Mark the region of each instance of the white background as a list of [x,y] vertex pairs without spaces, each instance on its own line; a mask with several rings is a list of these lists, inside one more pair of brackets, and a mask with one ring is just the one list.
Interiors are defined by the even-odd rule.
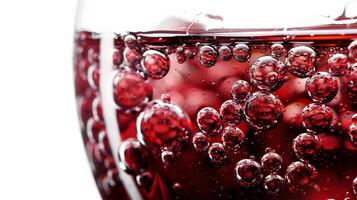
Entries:
[[72,47],[76,1],[72,0],[0,0],[0,7],[0,200],[100,200],[84,151],[80,135],[74,98],[72,70]]
[[[0,200],[95,200],[100,199],[85,155],[80,135],[74,98],[74,92],[72,70],[72,47],[76,1],[72,0],[0,0],[0,7]],[[333,5],[327,6],[329,1],[304,1],[300,0],[298,4],[291,5],[292,10],[305,12],[311,3],[320,4],[331,10],[336,10]],[[256,9],[263,9],[267,6],[257,6]],[[193,6],[194,1],[189,1],[188,5]],[[236,12],[244,12],[244,10],[237,8]],[[267,14],[272,13],[266,9]],[[247,3],[251,1],[241,1]]]

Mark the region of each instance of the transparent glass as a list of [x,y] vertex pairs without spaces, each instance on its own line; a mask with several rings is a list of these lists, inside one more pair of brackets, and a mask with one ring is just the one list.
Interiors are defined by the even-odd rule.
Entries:
[[201,1],[158,1],[80,0],[78,4],[74,56],[76,99],[84,144],[99,191],[105,200],[118,199],[271,199],[352,199],[357,195],[357,95],[357,1],[313,1],[309,0],[291,1]]

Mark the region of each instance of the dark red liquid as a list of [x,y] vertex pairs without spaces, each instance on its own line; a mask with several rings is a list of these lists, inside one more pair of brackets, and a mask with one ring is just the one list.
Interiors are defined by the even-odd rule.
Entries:
[[[78,32],[76,36],[75,69],[76,92],[84,142],[98,187],[104,199],[191,199],[334,199],[355,198],[357,167],[357,138],[352,116],[356,113],[357,97],[357,44],[352,43],[357,36],[352,34],[338,35],[309,35],[299,34],[295,36],[272,35],[251,37],[245,36],[236,36],[232,33],[223,34],[187,35],[179,33],[127,33],[115,36],[111,44],[110,55],[103,55],[103,39],[99,34],[88,32]],[[102,75],[104,65],[111,75]],[[116,135],[119,141],[113,141],[113,130],[117,130]],[[107,86],[112,93],[102,92]],[[111,101],[104,99],[105,94]],[[115,117],[108,117],[111,112]],[[100,85],[107,82],[111,84]]]

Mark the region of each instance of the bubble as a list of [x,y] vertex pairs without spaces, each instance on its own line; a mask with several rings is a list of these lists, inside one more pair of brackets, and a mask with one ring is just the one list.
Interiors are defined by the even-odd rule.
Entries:
[[171,97],[170,94],[166,93],[165,93],[161,95],[160,98],[163,102],[168,103],[172,102],[171,101]]
[[353,65],[348,69],[347,79],[348,78],[347,86],[349,91],[352,95],[352,97],[356,98],[357,90],[357,63]]
[[241,146],[245,140],[246,139],[245,135],[242,130],[237,127],[229,126],[223,130],[222,138],[223,144],[223,146],[226,148],[231,149],[235,151],[237,151]]
[[265,153],[261,159],[261,165],[264,171],[268,173],[277,172],[281,170],[282,168],[283,161],[281,156],[278,154],[272,151],[268,151],[270,152]]
[[266,130],[271,128],[277,125],[281,121],[284,111],[284,107],[279,99],[273,95],[265,92],[254,92],[248,99],[245,104],[246,119],[249,125],[253,128],[257,130]]
[[207,46],[202,46],[199,50],[198,55],[198,59],[200,63],[201,64],[207,67],[211,67],[216,63],[217,59],[217,51],[211,46],[209,46],[205,45]]
[[282,85],[287,79],[285,67],[283,63],[277,59],[271,56],[262,56],[264,57],[260,57],[254,61],[250,67],[249,73],[251,82],[259,89],[265,91],[272,91],[277,89],[281,87]]
[[239,104],[233,100],[227,100],[221,105],[220,110],[220,114],[222,117],[223,121],[224,121],[229,124],[238,124],[243,120],[244,116],[244,111],[240,104]]
[[271,52],[272,56],[279,58],[283,56],[285,54],[285,50],[283,45],[279,43],[276,43],[272,45],[271,48]]
[[329,73],[325,72],[318,72],[315,74],[307,80],[306,84],[306,88],[307,94],[310,98],[312,100],[315,102],[320,103],[325,103],[331,101],[336,95],[338,91],[338,82],[337,78],[330,75]]
[[100,74],[100,69],[98,65],[91,65],[88,70],[87,77],[88,82],[92,89],[97,90],[99,88]]
[[102,183],[103,184],[103,188],[106,193],[109,194],[116,189],[116,188],[120,182],[119,177],[118,179],[119,173],[117,169],[111,169],[110,171],[109,169],[105,176]]
[[164,77],[169,71],[170,67],[170,61],[168,57],[164,54],[158,51],[154,50],[149,50],[145,52],[144,52],[143,56],[142,65],[144,71],[150,78],[155,79],[160,79]]
[[328,68],[330,73],[335,76],[340,76],[344,75],[348,68],[348,57],[344,54],[335,54],[330,58],[328,60]]
[[130,48],[134,48],[136,46],[137,42],[137,40],[135,36],[133,35],[129,35],[131,34],[127,35],[126,35],[124,39],[124,43],[126,47]]
[[99,97],[97,97],[93,100],[92,105],[93,118],[98,121],[102,121],[104,120],[103,116],[102,105],[101,101]]
[[297,158],[301,160],[302,161],[306,161],[304,162],[310,161],[315,159],[320,149],[320,142],[317,136],[305,133],[299,135],[293,140],[293,144],[292,147]]
[[231,60],[231,59],[233,56],[231,48],[227,46],[220,46],[218,50],[219,58],[224,61],[227,61]]
[[233,49],[233,54],[235,59],[240,62],[246,62],[250,57],[250,47],[249,49],[248,45],[244,44],[236,44]]
[[145,171],[136,176],[136,183],[139,185],[137,186],[144,187],[148,187],[152,184],[153,180],[153,174],[149,171]]
[[198,127],[202,132],[203,133],[210,136],[214,136],[220,133],[221,130],[223,126],[223,124],[219,114],[216,110],[210,107],[204,107],[206,108],[202,108],[197,114],[197,123]]
[[161,156],[162,162],[165,164],[169,164],[173,162],[175,157],[175,155],[172,151],[168,150],[164,150],[163,152],[162,150]]
[[292,163],[288,166],[288,167],[286,171],[285,178],[285,180],[288,185],[290,190],[292,191],[296,191],[296,190],[306,186],[312,185],[316,178],[317,178],[318,174],[317,170],[311,164],[303,162],[297,161]]
[[124,70],[120,70],[116,75],[113,80],[114,94],[114,100],[116,104],[119,108],[123,110],[132,109],[137,107],[141,107],[152,99],[153,90],[151,86],[148,82],[144,80],[144,78],[135,72]]
[[269,194],[274,196],[277,195],[283,191],[285,186],[285,182],[283,178],[280,175],[276,174],[270,174],[264,179],[264,183],[263,183],[265,191]]
[[187,59],[188,59],[192,60],[194,57],[196,53],[192,50],[190,49],[185,49],[184,53]]
[[181,46],[180,46],[176,48],[176,51],[175,56],[178,63],[181,64],[185,62],[186,60],[186,56],[184,52],[184,48]]
[[112,55],[113,60],[113,64],[116,66],[120,66],[122,64],[123,60],[123,56],[122,52],[120,52],[117,48],[113,53],[113,57]]
[[286,61],[286,65],[288,69],[291,73],[297,77],[302,78],[308,77],[312,75],[315,71],[315,66],[316,54],[312,48],[305,46],[298,46],[300,47],[295,47],[291,49],[288,53],[288,57]]
[[209,141],[207,136],[200,132],[199,132],[197,133],[196,133],[192,140],[193,144],[193,145],[196,150],[201,152],[206,150],[207,149],[209,145]]
[[137,120],[136,126],[137,132],[137,137],[141,144],[156,153],[157,149],[162,149],[169,150],[175,153],[181,151],[184,147],[188,141],[192,129],[192,125],[190,119],[184,111],[179,107],[175,104],[171,103],[167,103],[160,100],[156,100],[149,103],[147,107],[141,112]]
[[225,150],[222,144],[218,143],[214,143],[209,147],[208,154],[210,159],[213,164],[220,164],[226,159],[226,155]]
[[246,187],[250,187],[258,185],[261,181],[262,178],[261,167],[257,162],[251,159],[242,159],[244,160],[240,160],[236,165],[235,170],[235,174],[238,181],[241,186]]
[[148,168],[148,164],[149,162],[148,158],[148,154],[147,150],[135,139],[131,138],[124,141],[120,144],[118,152],[119,160],[119,167],[124,171],[131,174],[136,174],[140,171]]
[[352,183],[352,190],[355,196],[357,196],[357,177],[355,177]]
[[250,94],[251,89],[250,85],[247,81],[243,80],[237,80],[233,85],[231,89],[231,94],[235,101],[242,102],[246,101],[246,100]]
[[302,116],[301,114],[302,119],[302,123],[304,127],[308,132],[317,133],[321,132],[329,128],[331,124],[333,116],[332,115],[332,109],[322,104],[318,104],[312,103],[305,107],[302,111]]
[[125,63],[131,66],[135,66],[136,64],[140,63],[141,57],[141,55],[138,49],[134,48],[125,48],[123,53],[124,57],[124,59]]
[[353,146],[357,147],[357,125],[355,124],[353,124],[349,127],[348,134],[350,141],[351,142]]
[[348,49],[349,55],[348,53],[349,58],[353,60],[357,60],[357,40],[353,41],[348,47]]
[[87,122],[86,129],[87,135],[90,142],[94,144],[97,144],[99,140],[99,135],[102,130],[105,130],[105,126],[103,122],[102,121],[98,121],[92,118],[90,118]]
[[357,113],[356,113],[352,115],[352,123],[357,125]]

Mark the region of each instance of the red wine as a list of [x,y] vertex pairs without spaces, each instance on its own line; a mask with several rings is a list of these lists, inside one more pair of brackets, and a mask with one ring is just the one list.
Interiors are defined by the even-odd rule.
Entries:
[[200,34],[191,35],[181,32],[125,32],[113,36],[83,31],[76,33],[74,66],[76,91],[83,138],[94,176],[103,199],[305,199],[355,199],[357,194],[357,63],[357,34],[347,32],[341,35],[340,25],[328,27],[329,32],[302,28],[292,29],[288,32],[268,30],[261,31],[253,30],[215,30]]

